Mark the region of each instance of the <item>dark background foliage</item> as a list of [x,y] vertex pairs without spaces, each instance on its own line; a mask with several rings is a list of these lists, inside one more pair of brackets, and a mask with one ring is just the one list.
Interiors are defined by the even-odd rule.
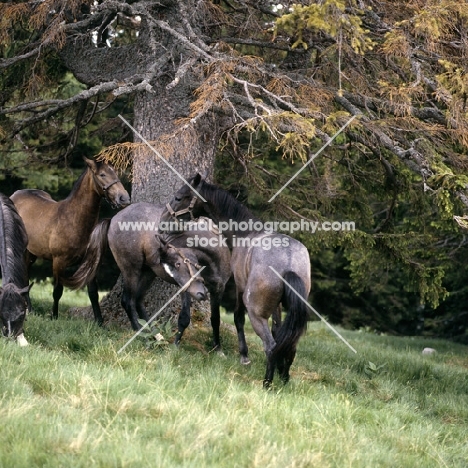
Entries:
[[[464,5],[454,1],[374,2],[328,0],[324,2],[226,1],[101,2],[48,0],[43,2],[8,2],[1,4],[0,67],[0,191],[8,195],[20,188],[42,188],[58,200],[65,197],[84,167],[82,158],[100,155],[118,166],[129,190],[138,186],[138,199],[155,200],[152,181],[142,182],[145,168],[136,152],[135,139],[118,115],[149,129],[158,129],[158,144],[190,171],[203,161],[203,150],[210,146],[216,154],[213,180],[234,194],[264,220],[355,221],[355,232],[295,233],[310,251],[313,273],[312,304],[331,321],[352,328],[366,328],[386,333],[427,334],[466,340],[466,231],[455,222],[454,215],[463,215],[468,205],[467,115],[466,111],[468,14]],[[266,201],[353,116],[357,119],[270,204]],[[99,278],[102,288],[111,288],[118,273],[108,257]],[[201,155],[197,163],[182,158],[194,146]],[[47,265],[36,265],[33,276],[47,276]],[[112,216],[113,212],[103,205],[101,216]],[[167,143],[176,134],[176,143]]]

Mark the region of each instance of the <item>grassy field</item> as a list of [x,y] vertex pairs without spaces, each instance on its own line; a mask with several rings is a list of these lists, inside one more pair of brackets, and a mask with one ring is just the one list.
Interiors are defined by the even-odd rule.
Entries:
[[[21,348],[11,341],[0,339],[0,467],[266,467],[468,467],[468,356],[466,347],[444,341],[378,336],[370,333],[339,330],[358,352],[353,353],[322,324],[314,322],[300,343],[290,382],[286,387],[276,381],[272,391],[262,390],[264,359],[260,341],[249,331],[252,365],[244,368],[238,362],[236,338],[227,328],[223,333],[225,358],[209,351],[210,330],[194,325],[179,350],[172,346],[148,347],[147,341],[137,339],[119,355],[118,350],[133,336],[130,330],[100,329],[88,321],[66,318],[66,307],[88,304],[84,293],[66,293],[62,305],[61,319],[53,322],[48,318],[51,291],[36,285],[32,291],[36,314],[29,317],[25,327],[30,346]],[[423,347],[434,347],[438,352],[433,355],[421,355]],[[222,316],[225,322],[232,322],[232,316]]]

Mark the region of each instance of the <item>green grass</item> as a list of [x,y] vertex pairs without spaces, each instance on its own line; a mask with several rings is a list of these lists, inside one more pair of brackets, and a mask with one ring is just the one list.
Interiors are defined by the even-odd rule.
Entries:
[[[225,358],[209,351],[210,330],[196,325],[189,330],[179,350],[171,346],[149,349],[143,340],[136,340],[119,355],[118,351],[132,336],[131,330],[101,329],[88,321],[67,318],[65,311],[68,306],[87,305],[86,294],[65,292],[59,321],[49,320],[50,292],[36,284],[33,298],[36,314],[29,317],[25,327],[30,346],[22,348],[10,341],[0,339],[0,467],[263,467],[464,467],[468,465],[468,358],[467,347],[444,341],[392,337],[339,330],[358,352],[353,353],[322,324],[314,322],[300,342],[290,384],[284,386],[276,381],[272,391],[262,390],[264,359],[260,341],[247,328],[252,365],[245,368],[238,363],[237,340],[226,328],[223,332]],[[423,357],[421,350],[428,346],[437,349],[437,354]],[[223,321],[232,323],[232,316],[223,316]]]

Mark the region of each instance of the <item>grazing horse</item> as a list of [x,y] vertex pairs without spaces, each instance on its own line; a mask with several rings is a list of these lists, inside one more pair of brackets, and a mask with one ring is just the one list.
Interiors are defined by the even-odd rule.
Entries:
[[[29,240],[28,245],[31,264],[38,258],[51,260],[54,279],[52,319],[58,319],[58,305],[67,281],[63,276],[66,268],[80,261],[84,254],[89,237],[98,220],[101,199],[105,198],[114,208],[119,208],[130,204],[130,197],[120,181],[113,168],[108,164],[84,158],[87,167],[76,182],[67,198],[58,202],[53,200],[49,194],[41,190],[28,189],[16,191],[11,197],[25,225]],[[102,324],[102,319],[98,297],[97,284],[94,280],[88,287],[88,293],[93,309],[95,320],[98,324]]]
[[[147,203],[136,203],[121,211],[110,220],[104,220],[97,225],[91,236],[86,255],[83,262],[70,280],[75,288],[82,287],[95,276],[101,258],[105,247],[109,246],[122,274],[123,280],[123,291],[121,303],[127,314],[134,330],[141,328],[137,317],[149,321],[143,302],[145,294],[156,276],[174,284],[184,285],[188,280],[201,266],[205,267],[200,273],[210,294],[211,321],[215,348],[220,350],[220,314],[219,307],[225,286],[231,275],[230,266],[230,253],[227,246],[216,247],[222,243],[218,233],[209,230],[208,220],[191,223],[190,232],[177,232],[162,236],[155,235],[164,206]],[[205,299],[204,292],[200,288],[196,289],[197,281],[193,281],[191,289],[182,295],[182,308],[178,320],[178,331],[175,341],[177,345],[190,322],[190,296],[197,300]],[[195,239],[205,239],[203,246],[193,247]]]
[[[288,382],[290,367],[295,357],[297,344],[300,337],[306,330],[308,314],[305,302],[310,291],[311,279],[309,254],[305,246],[289,236],[262,229],[263,225],[250,211],[227,192],[205,181],[198,173],[191,181],[190,186],[185,185],[175,193],[172,200],[166,206],[166,210],[161,217],[162,222],[187,219],[192,217],[207,216],[215,222],[226,237],[232,250],[231,265],[237,291],[237,305],[234,314],[235,323],[238,335],[241,363],[246,364],[250,363],[244,334],[245,310],[246,308],[253,328],[262,341],[267,360],[265,377],[263,383],[265,388],[270,388],[276,368],[283,383]],[[281,314],[280,303],[288,311],[285,320],[281,325]],[[271,333],[268,324],[270,316],[274,319]],[[199,199],[200,194],[206,202]]]
[[22,347],[28,345],[23,332],[23,326],[29,303],[29,291],[28,278],[26,254],[28,239],[23,222],[11,200],[0,192],[0,265],[2,276],[2,288],[0,288],[0,314],[3,336],[13,336]]

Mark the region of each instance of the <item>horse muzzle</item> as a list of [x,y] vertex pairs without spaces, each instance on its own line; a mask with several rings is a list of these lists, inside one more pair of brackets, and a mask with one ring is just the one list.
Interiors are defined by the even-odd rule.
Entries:
[[120,195],[119,200],[118,198],[117,208],[123,208],[130,205],[131,203],[131,199],[129,195],[128,194],[126,195]]
[[13,322],[9,320],[3,322],[2,333],[4,337],[9,338],[15,338],[20,334],[22,333],[22,324],[23,323],[19,324],[18,321]]
[[131,199],[129,195],[128,194],[126,195],[122,194],[114,200],[113,201],[110,197],[106,196],[106,201],[108,202],[112,209],[119,209],[124,208],[130,205],[131,203]]
[[187,290],[187,291],[194,300],[199,301],[203,301],[207,299],[208,297],[208,291],[204,285],[204,281],[195,281],[190,284],[190,285]]
[[204,292],[200,292],[202,291],[195,293],[196,299],[196,300],[201,301],[203,301],[207,299],[207,294]]

